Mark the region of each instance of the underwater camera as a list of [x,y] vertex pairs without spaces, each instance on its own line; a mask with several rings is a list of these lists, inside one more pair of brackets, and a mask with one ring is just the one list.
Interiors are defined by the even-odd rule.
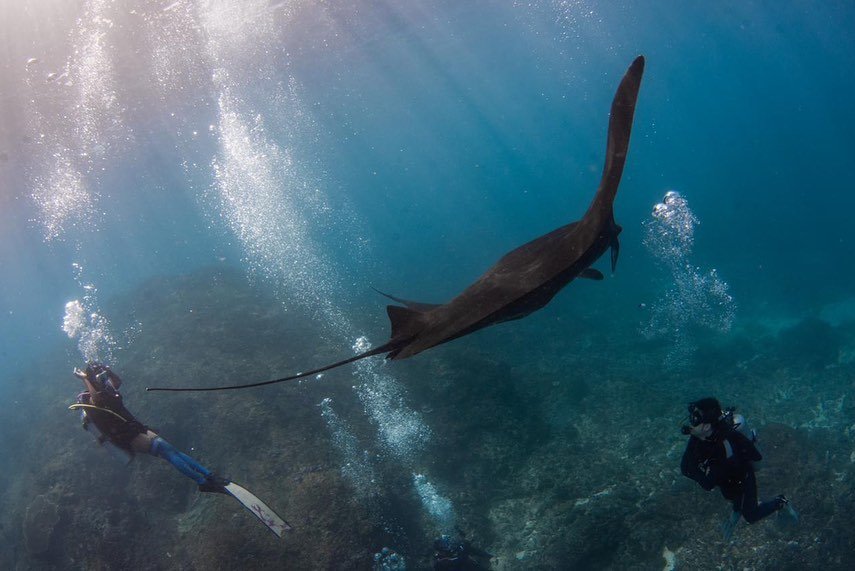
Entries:
[[[719,417],[714,423],[711,423],[717,431],[723,429],[727,430],[739,427],[734,421],[735,407],[728,407]],[[681,434],[686,435],[691,434],[693,428],[697,426],[703,422],[702,417],[696,413],[697,409],[692,409],[690,404],[690,414],[687,418],[688,424],[682,424],[680,428]]]

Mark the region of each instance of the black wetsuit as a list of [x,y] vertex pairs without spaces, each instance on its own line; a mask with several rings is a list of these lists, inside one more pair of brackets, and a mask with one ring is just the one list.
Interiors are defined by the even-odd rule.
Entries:
[[[111,411],[116,414],[96,409],[86,409],[86,418],[94,424],[105,438],[115,445],[127,451],[132,452],[131,442],[139,435],[147,432],[149,428],[138,421],[124,406],[122,396],[116,391],[106,387],[99,391],[97,397],[98,403],[93,402],[91,396],[88,392],[82,394],[79,400],[84,404],[89,404]],[[120,415],[121,419],[114,415]]]
[[740,512],[747,523],[753,523],[779,510],[782,504],[775,500],[758,504],[757,495],[757,487],[753,463],[763,458],[752,441],[738,430],[729,429],[722,435],[710,440],[702,440],[693,436],[689,440],[681,462],[681,470],[683,475],[698,482],[705,490],[710,491],[718,485],[723,496],[732,502],[734,511]]
[[446,545],[435,545],[433,569],[436,571],[475,571],[484,570],[485,568],[469,556],[486,557],[492,557],[488,552],[473,547],[470,542],[465,540],[460,542],[450,542]]

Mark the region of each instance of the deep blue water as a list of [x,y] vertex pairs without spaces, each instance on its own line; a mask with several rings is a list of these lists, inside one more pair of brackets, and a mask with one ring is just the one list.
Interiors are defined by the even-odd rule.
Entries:
[[[509,249],[581,216],[596,189],[602,168],[609,104],[622,73],[638,53],[648,58],[627,164],[615,207],[617,221],[624,227],[618,271],[597,284],[574,283],[532,321],[591,317],[605,336],[638,337],[640,355],[643,327],[675,278],[643,242],[653,206],[671,189],[681,192],[699,221],[688,263],[703,274],[714,267],[736,305],[730,332],[820,316],[836,325],[851,319],[855,267],[851,231],[855,201],[852,179],[855,67],[855,9],[846,2],[445,2],[54,2],[5,3],[0,10],[0,354],[0,387],[10,389],[34,362],[65,352],[68,370],[86,358],[62,330],[66,302],[77,300],[112,323],[127,323],[127,317],[107,314],[108,300],[130,294],[151,278],[191,273],[210,266],[230,267],[246,277],[247,287],[270,291],[283,306],[316,313],[320,330],[340,341],[343,357],[359,335],[381,344],[388,332],[382,302],[371,286],[410,299],[439,302],[452,298]],[[113,329],[99,356],[116,359],[134,344],[134,332]],[[505,344],[501,331],[457,340],[490,354],[490,343]],[[502,326],[530,332],[533,346],[540,321]]]
[[[85,2],[7,6],[3,74],[2,253],[3,347],[17,368],[39,355],[46,341],[56,341],[63,304],[77,292],[69,264],[80,261],[103,296],[127,289],[148,276],[180,272],[224,256],[238,264],[242,248],[213,212],[203,212],[197,197],[211,182],[210,164],[219,143],[207,126],[216,124],[217,85],[211,85],[211,50],[228,50],[241,99],[267,123],[264,136],[300,161],[299,175],[332,209],[347,208],[347,218],[330,216],[333,232],[313,231],[313,248],[329,257],[336,270],[414,297],[448,298],[509,248],[579,215],[589,199],[601,169],[606,115],[614,84],[633,55],[645,53],[648,62],[627,171],[616,210],[626,243],[617,285],[629,294],[652,275],[638,242],[641,222],[666,189],[686,194],[700,219],[695,254],[727,278],[743,310],[797,315],[849,296],[852,260],[847,228],[853,205],[847,173],[853,112],[846,95],[852,91],[853,12],[842,3],[817,6],[742,3],[738,6],[548,2],[515,5],[486,3],[420,3],[407,8],[386,4],[336,4],[320,9],[285,4],[258,15],[278,24],[259,38],[227,38],[171,37],[170,16],[179,33],[200,18],[184,8],[158,12],[159,4],[139,3],[136,17],[115,6],[102,7],[115,26],[105,28],[102,60],[76,61],[71,53],[103,30],[86,19]],[[45,242],[44,214],[32,203],[35,181],[56,169],[56,148],[74,156],[93,143],[73,134],[84,119],[77,105],[82,80],[113,98],[110,116],[90,134],[107,148],[95,165],[76,165],[88,193],[99,197],[81,208],[93,219],[74,225],[74,204],[58,204],[68,221],[58,237]],[[160,95],[153,84],[153,51],[176,46]],[[293,81],[299,110],[275,102],[276,84]],[[366,244],[359,257],[337,245],[346,235]],[[69,70],[70,86],[45,81],[48,73]],[[180,168],[184,160],[200,161],[195,182]],[[366,296],[364,287],[343,287],[340,296]],[[88,67],[114,76],[88,78],[78,67]],[[312,212],[293,213],[311,226]],[[56,142],[38,144],[42,134]],[[39,29],[41,40],[24,30]]]

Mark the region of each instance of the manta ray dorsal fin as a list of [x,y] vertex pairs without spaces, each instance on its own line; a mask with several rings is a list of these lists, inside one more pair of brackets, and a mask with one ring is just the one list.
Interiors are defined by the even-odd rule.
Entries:
[[421,312],[425,312],[440,306],[442,304],[434,304],[411,301],[396,297],[376,289],[372,287],[376,292],[392,300],[402,304],[411,309]]
[[393,340],[411,338],[422,328],[423,320],[422,321],[423,314],[419,311],[410,308],[392,305],[386,307],[391,326],[391,332],[390,339]]
[[602,272],[593,268],[587,268],[581,272],[578,277],[586,279],[597,280],[595,281],[600,281],[604,279]]

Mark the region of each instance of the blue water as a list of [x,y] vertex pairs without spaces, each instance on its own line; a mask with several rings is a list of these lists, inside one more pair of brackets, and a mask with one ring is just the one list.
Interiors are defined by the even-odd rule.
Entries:
[[[93,355],[139,369],[136,316],[109,312],[151,280],[218,268],[236,272],[250,291],[262,292],[284,308],[313,316],[316,335],[341,349],[337,354],[286,355],[298,370],[348,356],[355,343],[383,343],[388,333],[383,301],[370,287],[419,301],[444,302],[458,293],[508,250],[583,215],[601,175],[609,105],[620,77],[636,54],[647,58],[627,164],[615,207],[622,245],[617,271],[600,283],[573,283],[545,309],[527,320],[454,342],[490,360],[517,348],[516,366],[564,358],[550,353],[540,331],[560,332],[561,322],[584,321],[597,347],[568,345],[575,354],[590,350],[601,366],[609,361],[609,340],[620,338],[621,360],[649,354],[651,312],[658,311],[662,374],[677,379],[704,345],[741,344],[736,334],[769,336],[813,316],[851,332],[855,262],[851,232],[855,202],[851,179],[855,50],[855,10],[846,2],[811,3],[605,2],[563,1],[275,2],[271,1],[125,2],[55,0],[6,3],[0,9],[0,350],[0,387],[12,392],[37,362],[54,361],[58,378]],[[431,440],[428,404],[406,400],[407,373],[368,364],[352,370],[357,399],[377,432],[354,436],[334,397],[326,411],[331,449],[344,456],[376,439],[419,487],[426,518],[432,518],[425,489],[452,509],[442,482],[424,481],[418,457]],[[686,198],[697,223],[681,279],[643,241],[653,208],[670,189]],[[713,268],[733,306],[725,326],[711,326],[689,303],[721,305],[707,282],[685,289],[677,306],[666,296],[685,275],[706,276]],[[62,330],[68,301],[106,320],[106,330],[89,354]],[[848,336],[833,366],[852,371],[852,339]],[[666,358],[694,326],[700,330],[677,361]],[[369,481],[372,468],[353,461],[344,472]],[[427,369],[445,361],[429,352],[417,357]],[[3,409],[4,425],[19,422],[19,410]],[[47,378],[59,399],[68,382]],[[675,408],[691,396],[674,389]],[[656,388],[655,377],[637,383]]]

